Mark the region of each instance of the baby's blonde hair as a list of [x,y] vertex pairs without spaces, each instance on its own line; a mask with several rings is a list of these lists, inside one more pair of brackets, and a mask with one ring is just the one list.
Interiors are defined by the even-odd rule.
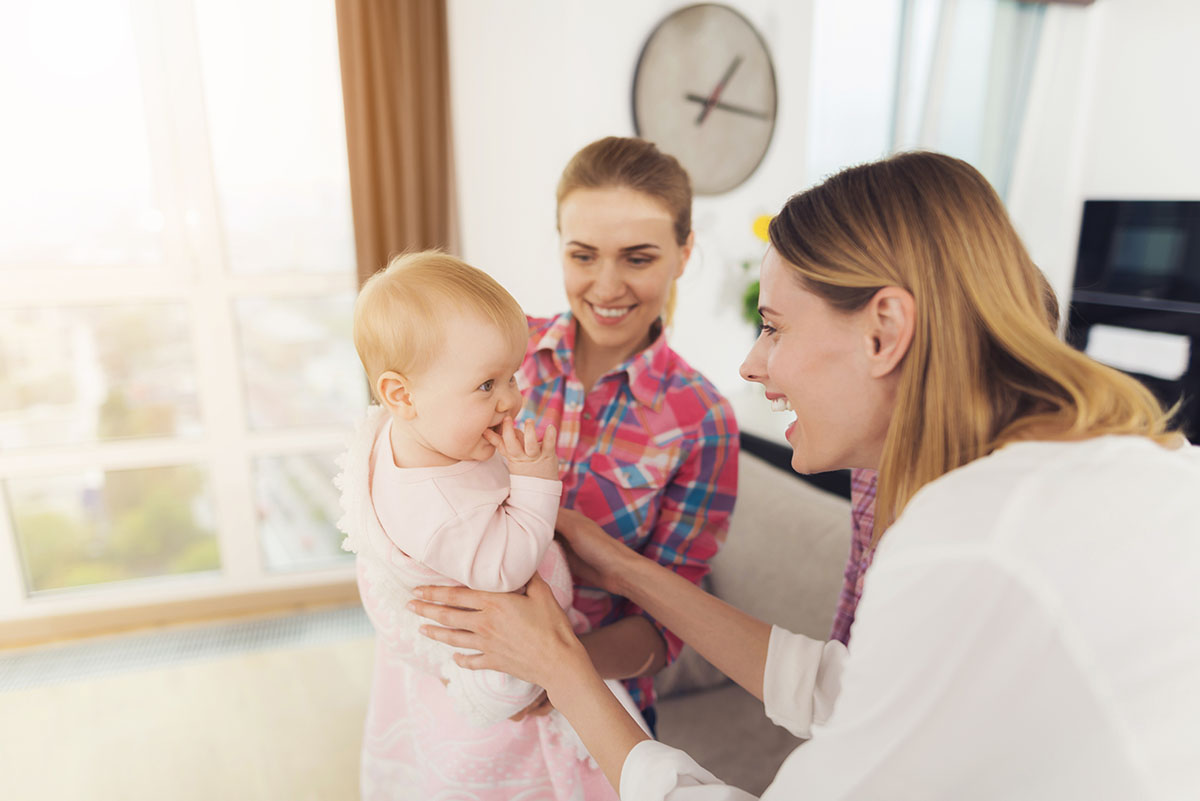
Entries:
[[514,350],[524,350],[528,334],[527,320],[518,302],[491,276],[442,251],[430,250],[395,256],[385,268],[371,276],[361,288],[355,304],[353,319],[353,337],[355,346],[374,393],[377,380],[383,372],[392,371],[411,377],[428,367],[438,353],[446,318],[454,314],[473,314],[483,321],[494,325],[510,342]]

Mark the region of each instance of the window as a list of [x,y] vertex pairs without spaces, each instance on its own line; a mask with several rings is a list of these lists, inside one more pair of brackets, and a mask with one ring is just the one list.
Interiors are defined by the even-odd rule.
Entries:
[[977,166],[1004,198],[1018,146],[1045,8],[1039,5],[1010,0],[963,2],[956,0],[886,0],[873,4],[870,13],[864,15],[862,4],[819,0],[814,5],[814,32],[807,169],[814,182],[853,164],[874,160],[903,149],[927,148],[955,155]]
[[348,330],[356,285],[334,4],[317,0],[58,0],[52,3],[8,4],[0,13],[0,99],[6,115],[0,142],[0,416],[0,620],[349,579],[353,572],[340,546],[334,460],[367,396]]

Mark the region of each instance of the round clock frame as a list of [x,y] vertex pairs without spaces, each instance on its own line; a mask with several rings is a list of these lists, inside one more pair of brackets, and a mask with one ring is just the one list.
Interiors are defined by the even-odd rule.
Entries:
[[751,22],[737,10],[723,4],[703,3],[681,7],[659,22],[642,47],[633,78],[631,97],[635,133],[678,159],[691,177],[696,195],[719,195],[740,185],[754,173],[768,152],[774,133],[777,107],[777,86],[773,63],[765,41]]

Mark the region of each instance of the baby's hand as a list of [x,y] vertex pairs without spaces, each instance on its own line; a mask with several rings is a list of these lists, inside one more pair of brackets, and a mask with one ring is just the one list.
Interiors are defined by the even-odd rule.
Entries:
[[558,462],[556,454],[557,431],[553,425],[548,426],[541,444],[537,440],[533,422],[526,419],[521,437],[517,436],[512,418],[505,418],[502,427],[502,436],[489,429],[484,432],[485,439],[497,449],[505,459],[511,474],[558,480]]

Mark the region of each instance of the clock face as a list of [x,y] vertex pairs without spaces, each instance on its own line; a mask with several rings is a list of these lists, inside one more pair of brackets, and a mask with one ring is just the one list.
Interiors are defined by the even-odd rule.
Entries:
[[679,9],[660,23],[644,45],[634,78],[633,95],[634,126],[637,134],[677,158],[689,174],[696,194],[719,194],[738,186],[753,173],[767,151],[774,128],[776,105],[776,86],[773,67],[765,43],[746,18],[726,5],[701,4]]

